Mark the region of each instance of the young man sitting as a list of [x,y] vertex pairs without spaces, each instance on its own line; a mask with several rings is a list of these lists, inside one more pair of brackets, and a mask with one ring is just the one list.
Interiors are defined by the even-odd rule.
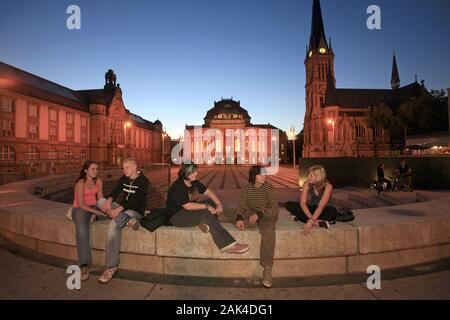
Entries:
[[105,198],[99,199],[97,205],[108,217],[112,219],[108,228],[106,250],[106,269],[99,279],[99,282],[104,284],[110,281],[118,269],[121,240],[121,232],[124,227],[128,225],[133,227],[133,230],[137,230],[139,226],[138,220],[144,216],[146,205],[146,200],[149,181],[141,172],[137,170],[137,164],[136,160],[130,158],[123,161],[123,175],[119,180],[113,191]]

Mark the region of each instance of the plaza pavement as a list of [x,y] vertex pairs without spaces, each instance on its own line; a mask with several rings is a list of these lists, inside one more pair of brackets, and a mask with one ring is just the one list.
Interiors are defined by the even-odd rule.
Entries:
[[[148,300],[391,300],[428,299],[450,300],[450,265],[444,266],[429,266],[416,270],[417,275],[384,280],[382,275],[381,290],[369,290],[365,282],[347,283],[328,285],[320,284],[320,279],[317,285],[296,286],[266,289],[259,286],[247,287],[208,286],[158,283],[159,282],[134,281],[115,278],[106,285],[102,285],[97,282],[98,275],[91,275],[89,280],[82,282],[80,290],[68,290],[66,286],[67,275],[64,268],[57,267],[25,258],[1,247],[0,252],[0,300],[25,299],[39,300],[43,299],[72,300],[113,300],[117,299]],[[6,246],[8,241],[0,238],[0,243],[2,247]],[[434,269],[438,271],[428,273],[428,271]]]

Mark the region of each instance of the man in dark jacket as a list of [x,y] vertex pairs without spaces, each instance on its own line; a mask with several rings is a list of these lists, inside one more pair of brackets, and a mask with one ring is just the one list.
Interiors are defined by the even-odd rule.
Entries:
[[144,216],[146,205],[147,192],[149,183],[147,178],[141,172],[137,170],[137,162],[133,159],[126,159],[123,163],[123,175],[110,195],[98,201],[97,205],[106,215],[112,219],[109,225],[107,238],[106,251],[106,268],[99,280],[100,283],[106,283],[110,281],[118,269],[120,248],[121,244],[121,230],[128,225],[133,227],[133,230],[137,230],[139,226],[138,220]]

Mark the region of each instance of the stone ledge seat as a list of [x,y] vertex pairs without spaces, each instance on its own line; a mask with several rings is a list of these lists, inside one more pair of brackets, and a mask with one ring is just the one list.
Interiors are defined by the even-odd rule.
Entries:
[[[450,193],[449,196],[426,202],[389,207],[355,210],[356,219],[350,223],[338,223],[329,230],[315,228],[308,237],[302,234],[303,224],[292,221],[284,208],[280,208],[280,218],[277,224],[276,252],[273,273],[274,277],[296,277],[324,275],[339,275],[355,273],[365,273],[369,265],[377,265],[384,269],[391,269],[437,261],[450,257]],[[252,278],[260,275],[259,256],[260,238],[259,229],[239,231],[230,223],[222,223],[239,242],[250,244],[250,251],[241,255],[222,254],[216,247],[209,234],[204,234],[197,227],[189,228],[161,227],[152,233],[141,227],[137,232],[127,228],[123,229],[120,268],[136,271],[172,275],[230,278]],[[54,192],[59,185],[60,189],[73,182],[72,177],[63,176],[21,181],[0,187],[0,234],[13,242],[41,253],[76,261],[75,228],[73,222],[66,219],[65,214],[70,205],[42,199],[32,194],[36,186],[46,186],[44,190],[51,187]],[[91,226],[91,240],[94,264],[103,265],[107,228],[109,221],[98,221]]]

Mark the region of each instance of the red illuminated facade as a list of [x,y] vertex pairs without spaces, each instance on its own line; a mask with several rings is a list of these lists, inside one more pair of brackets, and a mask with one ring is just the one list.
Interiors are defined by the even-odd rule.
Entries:
[[[123,100],[120,85],[116,83],[116,76],[111,69],[105,75],[105,84],[102,89],[88,90],[73,90],[14,67],[0,62],[0,172],[19,172],[27,176],[65,173],[79,170],[83,161],[89,159],[99,162],[100,168],[117,168],[126,157],[135,157],[141,165],[148,163],[159,163],[170,158],[170,137],[164,133],[162,123],[158,120],[152,122],[132,113],[127,109]],[[164,139],[164,149],[161,143]]]

